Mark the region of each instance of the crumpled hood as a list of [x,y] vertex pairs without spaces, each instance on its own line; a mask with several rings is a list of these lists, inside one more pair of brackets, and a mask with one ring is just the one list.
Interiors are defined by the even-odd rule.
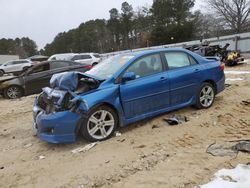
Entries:
[[86,74],[78,72],[63,72],[65,73],[54,74],[51,79],[50,81],[50,85],[52,88],[67,91],[74,91],[77,89],[79,80],[82,78],[91,78],[98,81],[102,81],[102,80],[98,78],[91,75]]

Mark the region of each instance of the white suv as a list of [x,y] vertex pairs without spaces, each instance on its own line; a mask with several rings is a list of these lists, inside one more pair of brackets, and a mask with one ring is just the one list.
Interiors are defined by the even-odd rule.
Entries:
[[13,73],[22,71],[32,66],[32,61],[25,59],[19,59],[21,60],[17,60],[9,61],[1,65],[0,66],[0,76],[2,76],[6,73]]
[[95,53],[82,53],[78,54],[75,54],[71,59],[71,60],[76,62],[83,63],[93,66],[97,64],[101,61],[101,58],[99,54]]

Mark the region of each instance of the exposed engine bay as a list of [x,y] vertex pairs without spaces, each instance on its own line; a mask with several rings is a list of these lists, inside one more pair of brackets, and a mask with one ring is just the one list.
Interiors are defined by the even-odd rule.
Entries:
[[72,102],[73,99],[78,95],[89,91],[98,88],[100,84],[103,81],[88,76],[88,75],[82,73],[76,72],[68,72],[66,73],[54,74],[50,81],[51,88],[47,87],[43,88],[43,92],[39,95],[37,99],[37,103],[40,108],[45,111],[46,114],[63,111],[69,110],[76,106],[77,101]]

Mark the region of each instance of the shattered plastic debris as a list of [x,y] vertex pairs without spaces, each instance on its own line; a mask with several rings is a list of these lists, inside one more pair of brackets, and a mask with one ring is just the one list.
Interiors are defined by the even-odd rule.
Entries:
[[22,147],[27,148],[28,148],[32,146],[34,144],[30,143],[28,144],[27,144]]
[[188,120],[186,116],[183,116],[174,114],[171,118],[164,118],[165,121],[170,125],[176,125],[180,124],[184,122],[187,122]]
[[119,132],[115,132],[115,136],[118,137],[120,137],[122,134]]
[[239,151],[240,152],[250,152],[250,140],[246,140],[244,141],[237,141],[236,143],[234,142],[229,142],[221,144],[212,144],[208,147],[206,152],[209,153],[214,156],[229,156],[236,157]]
[[95,146],[97,145],[96,141],[95,143],[93,143],[86,145],[87,146],[77,148],[71,151],[71,152],[75,154],[78,153],[83,152],[83,153],[91,149]]
[[241,102],[245,105],[250,105],[250,99],[246,100],[244,100]]
[[246,152],[250,152],[250,141],[243,141],[239,142],[239,143],[235,145],[234,149],[238,151]]
[[234,144],[230,143],[218,144],[215,143],[211,145],[207,148],[206,152],[214,156],[227,156],[236,157],[238,152],[237,151],[233,149]]
[[37,158],[40,160],[45,159],[45,156],[42,156],[42,155]]
[[200,186],[200,188],[249,188],[250,186],[250,165],[248,165],[238,164],[236,168],[232,169],[222,169],[215,173],[214,177],[212,181],[206,184]]
[[158,125],[154,125],[153,124],[152,129],[160,128]]

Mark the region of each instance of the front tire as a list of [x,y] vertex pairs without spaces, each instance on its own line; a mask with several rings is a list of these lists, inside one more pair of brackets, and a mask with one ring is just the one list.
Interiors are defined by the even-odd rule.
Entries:
[[107,106],[98,106],[100,107],[93,108],[88,114],[87,118],[82,122],[81,131],[82,136],[87,140],[92,142],[101,141],[105,140],[111,137],[116,129],[116,128],[118,124],[118,117],[115,111],[111,108]]
[[215,98],[215,90],[213,85],[209,83],[206,82],[202,84],[197,95],[197,99],[196,104],[195,106],[199,109],[205,109],[209,108],[213,105]]
[[15,99],[19,98],[23,96],[23,92],[22,88],[21,88],[18,86],[9,86],[8,88],[4,90],[4,97],[10,99]]

